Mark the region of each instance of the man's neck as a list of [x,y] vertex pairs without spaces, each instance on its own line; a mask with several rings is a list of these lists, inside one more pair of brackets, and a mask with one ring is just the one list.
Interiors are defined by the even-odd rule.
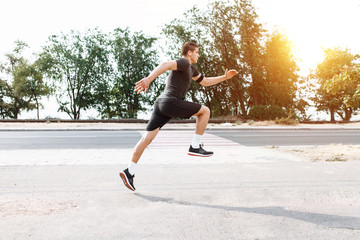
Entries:
[[189,64],[193,64],[193,62],[192,62],[190,57],[188,56],[182,56],[185,58],[191,63]]

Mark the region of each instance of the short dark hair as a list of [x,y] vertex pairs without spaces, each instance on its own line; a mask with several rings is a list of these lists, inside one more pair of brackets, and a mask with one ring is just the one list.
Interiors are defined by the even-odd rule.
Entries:
[[182,52],[181,50],[182,56],[186,56],[189,50],[190,51],[194,51],[197,47],[198,49],[198,45],[196,43],[192,42],[186,42],[182,47]]

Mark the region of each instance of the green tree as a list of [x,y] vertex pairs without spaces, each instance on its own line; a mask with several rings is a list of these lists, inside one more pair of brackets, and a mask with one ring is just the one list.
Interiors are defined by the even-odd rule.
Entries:
[[311,119],[312,114],[308,114],[307,110],[311,105],[309,101],[309,95],[310,97],[315,87],[312,80],[307,76],[303,76],[301,77],[300,77],[298,82],[297,85],[297,89],[295,106],[297,117],[299,120],[306,121],[310,121]]
[[37,61],[31,65],[25,64],[21,65],[16,69],[14,81],[14,89],[15,95],[19,95],[23,94],[31,96],[37,110],[37,118],[40,119],[40,107],[43,108],[43,106],[40,102],[42,96],[49,96],[51,92],[50,87],[44,82],[42,70],[38,62]]
[[345,110],[345,116],[347,111],[351,111],[345,107],[344,109],[344,103],[340,92],[333,92],[336,94],[332,94],[332,91],[328,91],[326,88],[326,83],[332,80],[335,76],[340,74],[344,66],[351,66],[354,59],[354,56],[347,49],[343,50],[337,47],[338,48],[330,48],[324,50],[325,57],[322,63],[318,64],[315,72],[310,75],[310,78],[314,78],[318,87],[315,90],[315,95],[312,99],[315,103],[317,111],[325,111],[330,113],[331,121],[335,121],[335,113],[338,113],[341,117]]
[[340,110],[343,111],[337,111],[338,115],[343,119],[341,120],[349,121],[354,113],[360,108],[360,64],[356,63],[352,63],[350,66],[346,65],[342,68],[340,73],[336,75],[331,79],[324,81],[324,88],[326,91],[334,96],[341,96],[340,100],[342,103]]
[[43,75],[41,70],[36,62],[32,64],[22,56],[24,49],[29,46],[21,41],[15,41],[16,46],[13,52],[6,54],[7,63],[1,64],[1,72],[5,73],[8,79],[6,80],[0,80],[0,109],[2,118],[13,118],[17,119],[22,110],[26,110],[28,111],[37,108],[38,112],[38,119],[39,117],[39,108],[41,105],[40,101],[43,96],[49,95],[50,92],[48,87],[43,81]]
[[284,109],[285,113],[288,113],[298,106],[296,102],[297,85],[299,78],[298,74],[299,68],[296,63],[295,58],[292,52],[292,44],[285,35],[277,31],[276,31],[271,34],[266,42],[264,57],[265,75],[262,85],[266,88],[261,91],[263,94],[261,100],[261,104],[272,106],[277,106]]
[[53,36],[49,37],[47,45],[43,47],[43,52],[41,55],[40,63],[47,75],[53,82],[53,86],[56,90],[56,97],[59,104],[59,111],[65,112],[73,119],[80,119],[81,111],[94,107],[97,101],[95,97],[98,97],[96,90],[104,86],[110,77],[113,69],[110,64],[109,55],[110,52],[109,41],[106,34],[97,29],[90,29],[84,33],[72,31],[68,34],[63,33],[57,36]]
[[1,80],[0,78],[0,118],[5,119],[11,117],[9,118],[13,118],[12,107],[8,100],[9,98],[8,87],[5,80]]
[[131,33],[128,28],[124,29],[116,28],[112,34],[111,49],[111,54],[115,63],[115,69],[111,84],[99,86],[98,93],[101,93],[98,99],[97,109],[101,114],[102,118],[112,118],[116,117],[123,118],[137,118],[139,111],[147,111],[146,105],[152,105],[154,101],[164,87],[164,83],[158,80],[151,85],[151,90],[147,95],[142,94],[138,95],[134,90],[135,83],[148,75],[155,68],[158,63],[158,56],[157,52],[153,47],[156,42],[156,38],[146,36],[141,32]]
[[237,69],[239,74],[230,81],[226,81],[211,87],[203,88],[193,83],[190,87],[187,97],[191,97],[193,101],[199,100],[212,109],[212,116],[232,114],[246,116],[247,114],[249,101],[253,102],[257,104],[262,87],[263,71],[261,55],[261,39],[265,31],[257,21],[258,17],[250,1],[246,0],[235,0],[233,1],[217,1],[211,2],[206,10],[202,11],[196,7],[185,13],[185,19],[176,19],[163,28],[163,32],[168,39],[167,44],[171,51],[180,52],[181,44],[191,40],[197,42],[200,48],[200,57],[198,61],[198,70],[208,76],[224,74],[225,67],[230,68]]

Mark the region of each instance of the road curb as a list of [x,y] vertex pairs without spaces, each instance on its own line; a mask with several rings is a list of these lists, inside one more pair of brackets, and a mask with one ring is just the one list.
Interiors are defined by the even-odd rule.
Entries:
[[[238,131],[261,130],[271,130],[275,131],[298,130],[360,130],[360,127],[245,127],[241,128],[231,127],[210,127],[206,129],[207,131],[211,130],[220,131]],[[145,131],[145,127],[143,128],[94,128],[88,127],[84,128],[78,127],[80,128],[0,128],[0,132],[13,131]],[[194,127],[168,127],[161,130],[163,131],[179,131],[194,130]]]

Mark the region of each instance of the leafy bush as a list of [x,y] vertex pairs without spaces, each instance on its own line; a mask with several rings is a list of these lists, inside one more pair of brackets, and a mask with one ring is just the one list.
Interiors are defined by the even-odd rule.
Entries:
[[287,116],[286,110],[283,108],[279,106],[275,105],[267,105],[269,106],[263,105],[256,105],[258,106],[253,106],[251,107],[249,112],[249,116],[251,119],[260,120],[274,120],[280,118],[286,118]]

